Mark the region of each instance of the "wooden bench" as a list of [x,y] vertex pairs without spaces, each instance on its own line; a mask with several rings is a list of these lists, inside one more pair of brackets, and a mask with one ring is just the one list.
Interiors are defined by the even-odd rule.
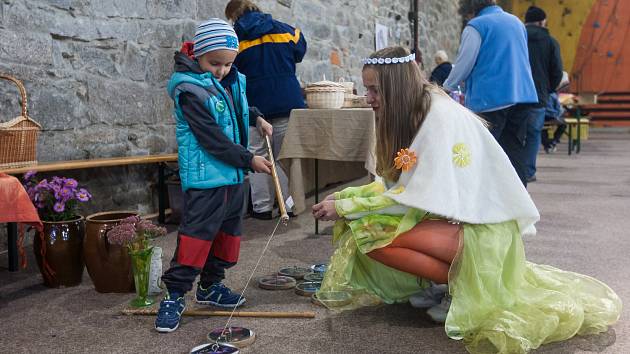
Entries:
[[[581,143],[582,139],[586,139],[588,134],[588,130],[582,129],[585,124],[587,128],[590,123],[590,117],[583,117],[577,116],[575,117],[565,117],[564,119],[567,129],[564,133],[568,139],[568,155],[571,155],[573,151],[580,154],[581,148]],[[557,124],[553,123],[549,123],[545,122],[543,129],[556,129]]]
[[[0,169],[0,172],[13,175],[20,174],[30,171],[47,172],[106,167],[113,167],[140,164],[158,164],[158,221],[163,224],[165,220],[166,190],[166,162],[177,162],[177,154],[169,154],[138,156],[134,156],[117,158],[108,158],[84,160],[74,160],[42,163],[16,168]],[[9,271],[18,271],[17,233],[17,223],[7,223],[8,239],[8,262]]]

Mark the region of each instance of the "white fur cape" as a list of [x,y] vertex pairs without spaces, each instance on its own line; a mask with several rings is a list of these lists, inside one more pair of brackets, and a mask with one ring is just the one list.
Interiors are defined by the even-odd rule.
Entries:
[[507,156],[489,131],[476,115],[444,94],[434,93],[431,97],[430,109],[417,135],[408,149],[416,153],[417,161],[409,171],[402,173],[397,183],[384,193],[404,206],[421,209],[457,221],[475,224],[499,223],[511,220],[517,220],[522,235],[533,235],[537,232],[534,226],[540,217],[536,207],[517,175]]

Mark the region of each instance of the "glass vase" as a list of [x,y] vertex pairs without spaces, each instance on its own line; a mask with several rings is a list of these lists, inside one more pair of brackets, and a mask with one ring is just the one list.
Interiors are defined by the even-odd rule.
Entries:
[[156,301],[151,297],[149,297],[149,285],[150,269],[153,247],[150,247],[146,249],[138,251],[129,251],[136,291],[136,298],[133,299],[130,304],[134,307],[143,307],[151,305]]

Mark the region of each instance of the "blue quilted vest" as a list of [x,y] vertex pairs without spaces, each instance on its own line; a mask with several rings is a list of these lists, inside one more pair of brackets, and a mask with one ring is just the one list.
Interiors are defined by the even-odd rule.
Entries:
[[[168,83],[167,90],[174,103],[174,114],[176,121],[176,135],[178,146],[178,152],[179,172],[183,191],[190,188],[201,189],[207,189],[242,183],[244,179],[244,171],[221,161],[205,151],[192,132],[188,123],[183,116],[179,102],[179,95],[183,92],[191,93],[198,97],[204,103],[209,113],[216,121],[226,136],[236,144],[241,144],[238,120],[242,121],[241,126],[245,128],[244,136],[248,138],[249,115],[246,94],[245,76],[238,72],[238,78],[230,88],[233,95],[233,106],[229,98],[228,94],[218,81],[210,73],[198,74],[191,72],[175,72]],[[243,142],[242,146],[247,146],[247,142]]]

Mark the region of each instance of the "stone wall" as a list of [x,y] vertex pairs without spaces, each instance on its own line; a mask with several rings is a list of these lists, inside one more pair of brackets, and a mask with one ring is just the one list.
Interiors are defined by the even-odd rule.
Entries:
[[[175,151],[174,127],[171,112],[172,105],[165,92],[165,85],[171,72],[173,52],[178,49],[182,41],[191,39],[198,21],[211,17],[222,17],[226,0],[0,0],[0,71],[9,73],[24,81],[29,97],[29,114],[44,127],[38,146],[39,161],[49,161],[163,153]],[[307,38],[308,51],[302,64],[297,65],[299,78],[304,83],[321,80],[325,76],[327,80],[343,78],[354,81],[362,92],[360,84],[360,59],[373,52],[375,21],[389,27],[389,43],[413,47],[413,36],[409,16],[412,0],[390,0],[264,0],[257,2],[262,9],[280,20],[300,28]],[[96,198],[86,212],[114,209],[138,209],[144,212],[156,211],[154,193],[155,168],[132,166],[63,173],[77,178],[91,189]],[[456,0],[421,0],[419,12],[420,44],[429,71],[433,66],[432,55],[438,49],[444,49],[452,56],[456,52],[462,23],[456,13]],[[7,81],[0,84],[0,120],[5,121],[20,114],[17,93]]]

